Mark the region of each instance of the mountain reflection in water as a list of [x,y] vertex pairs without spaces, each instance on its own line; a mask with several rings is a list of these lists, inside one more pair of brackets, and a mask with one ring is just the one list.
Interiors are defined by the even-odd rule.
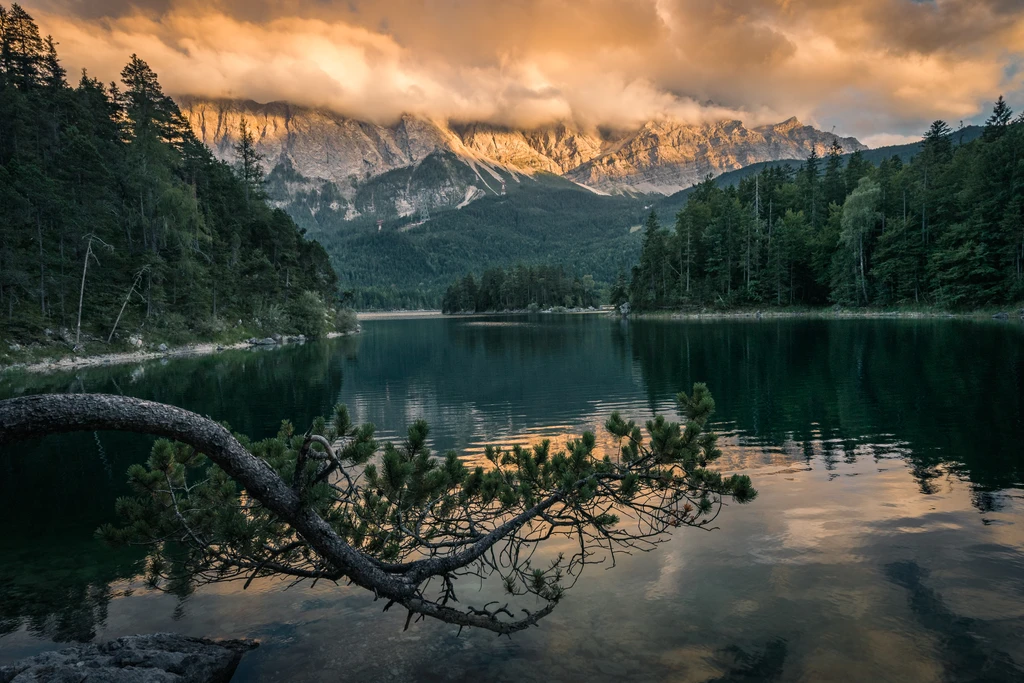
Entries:
[[[601,426],[613,409],[637,419],[672,413],[674,394],[696,381],[707,381],[718,403],[714,426],[722,435],[724,469],[749,472],[761,494],[752,505],[727,507],[713,532],[680,531],[654,553],[619,558],[614,570],[591,566],[543,626],[504,640],[427,621],[403,633],[404,615],[385,613],[364,591],[330,585],[291,588],[272,580],[204,587],[185,600],[146,589],[137,578],[143,555],[105,549],[92,539],[93,529],[113,517],[113,499],[126,492],[124,471],[147,456],[149,439],[123,434],[73,434],[5,449],[0,456],[0,495],[9,524],[0,542],[0,664],[70,641],[166,630],[210,637],[255,637],[265,645],[244,658],[237,680],[621,680],[726,681],[799,680],[1024,681],[1024,448],[1024,331],[1019,325],[939,320],[622,322],[601,316],[538,316],[515,318],[386,320],[366,322],[360,337],[263,352],[230,352],[214,357],[85,370],[72,375],[3,377],[0,396],[49,391],[129,393],[206,413],[256,438],[272,435],[283,417],[304,425],[339,401],[348,403],[356,419],[375,422],[383,438],[397,437],[418,416],[429,420],[434,450],[454,449],[478,459],[486,445],[563,440]],[[472,605],[475,587],[463,586],[461,598]]]

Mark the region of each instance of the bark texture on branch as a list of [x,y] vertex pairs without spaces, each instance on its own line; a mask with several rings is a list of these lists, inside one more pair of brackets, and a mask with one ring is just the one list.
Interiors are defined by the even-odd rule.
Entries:
[[[100,394],[43,394],[0,401],[0,446],[7,448],[16,441],[53,434],[83,431],[123,431],[162,437],[189,445],[205,455],[245,488],[246,492],[288,524],[338,571],[330,579],[347,578],[381,598],[403,605],[411,612],[462,626],[474,626],[506,635],[527,628],[551,612],[552,604],[517,621],[505,621],[483,611],[461,611],[423,599],[418,586],[423,579],[450,569],[451,559],[433,558],[404,567],[388,567],[348,544],[322,518],[302,504],[299,495],[265,462],[248,451],[226,428],[210,419],[177,407],[130,397]],[[470,548],[471,562],[510,530],[508,524],[489,535],[487,542]]]
[[[549,454],[547,442],[540,448],[487,453],[495,468],[468,471],[454,454],[434,461],[425,445],[428,427],[422,420],[411,426],[405,446],[386,445],[379,472],[369,460],[377,450],[370,424],[355,429],[340,405],[333,425],[323,434],[307,433],[303,441],[286,429],[276,440],[247,447],[214,420],[176,407],[130,397],[96,394],[47,394],[0,401],[0,447],[28,438],[66,432],[112,430],[164,437],[204,455],[244,489],[244,497],[231,488],[213,502],[258,521],[242,539],[227,525],[222,529],[194,509],[179,509],[179,496],[193,496],[185,474],[170,474],[152,463],[148,472],[132,475],[143,496],[134,500],[144,512],[126,513],[168,519],[143,534],[142,542],[158,547],[168,539],[188,544],[192,571],[211,580],[278,575],[307,579],[347,580],[386,600],[385,611],[395,603],[408,609],[407,627],[415,615],[507,634],[528,628],[550,613],[562,596],[566,576],[571,584],[599,550],[614,560],[616,552],[647,552],[658,546],[672,527],[685,526],[707,529],[721,511],[725,495],[744,503],[757,495],[747,476],[723,477],[705,466],[720,456],[713,433],[701,432],[715,405],[705,385],[695,384],[692,396],[680,393],[680,412],[688,421],[685,429],[660,417],[646,424],[654,447],[644,447],[639,427],[613,413],[606,428],[617,437],[622,459],[598,461],[593,452],[597,440],[591,432],[567,444],[568,452]],[[498,573],[508,594],[541,598],[545,606],[520,616],[506,606],[458,609],[454,581],[462,576],[483,579]],[[580,547],[568,561],[561,552],[546,568],[534,562],[536,545],[554,536],[572,538]],[[620,512],[634,521],[633,529],[616,530]],[[161,446],[153,451],[158,461],[168,450]],[[433,600],[424,595],[429,589],[440,595]],[[349,473],[344,462],[363,469]],[[200,509],[207,491],[199,490]],[[363,489],[352,483],[363,477]]]
[[43,394],[0,401],[0,445],[7,447],[13,441],[50,434],[83,431],[123,431],[159,436],[190,445],[208,457],[266,507],[287,522],[327,560],[356,584],[403,603],[412,597],[414,589],[410,582],[382,571],[375,563],[337,536],[325,521],[302,505],[299,497],[267,463],[251,454],[226,428],[210,419],[177,407],[130,397],[99,394]]

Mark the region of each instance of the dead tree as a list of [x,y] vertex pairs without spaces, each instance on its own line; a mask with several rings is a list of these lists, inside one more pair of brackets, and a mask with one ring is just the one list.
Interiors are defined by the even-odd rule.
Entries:
[[[710,529],[727,498],[746,503],[757,495],[747,476],[725,477],[708,466],[719,457],[715,434],[704,429],[715,404],[705,386],[697,383],[692,394],[678,394],[683,427],[659,417],[646,423],[647,439],[637,425],[613,413],[605,426],[617,442],[616,453],[597,458],[595,435],[587,433],[554,453],[548,440],[531,448],[486,449],[487,466],[468,468],[453,452],[434,458],[426,446],[428,427],[422,420],[413,424],[403,444],[377,443],[372,425],[353,426],[343,405],[330,420],[319,418],[305,434],[297,434],[286,421],[276,438],[253,443],[208,418],[172,406],[121,396],[79,394],[30,396],[0,401],[0,444],[60,432],[114,430],[160,436],[147,463],[128,470],[137,497],[117,501],[123,526],[100,529],[108,542],[150,544],[148,571],[153,585],[242,580],[274,575],[300,580],[348,581],[407,611],[409,619],[426,617],[507,634],[529,627],[551,612],[586,564],[615,558],[618,553],[654,550],[676,526]],[[533,596],[533,609],[512,610],[508,604],[458,607],[456,579],[499,576],[511,600]],[[542,542],[555,537],[571,540],[574,551],[542,562],[536,552]]]
[[86,236],[87,244],[83,267],[83,272],[80,289],[80,297],[78,311],[75,344],[76,348],[80,344],[81,326],[81,322],[84,299],[84,294],[87,272],[90,258],[96,260],[98,265],[98,258],[96,257],[92,247],[94,241],[98,242],[109,251],[113,251],[113,247],[107,244],[102,240],[94,235],[90,234]]

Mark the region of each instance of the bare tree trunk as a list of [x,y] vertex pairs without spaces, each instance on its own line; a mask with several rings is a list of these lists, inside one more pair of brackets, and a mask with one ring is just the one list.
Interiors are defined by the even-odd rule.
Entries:
[[78,310],[76,338],[76,346],[80,343],[81,323],[82,312],[84,297],[84,291],[86,279],[88,264],[91,253],[92,237],[88,241],[86,254],[85,255],[80,291],[80,298]]
[[128,292],[111,331],[107,341],[108,345],[110,343],[125,309],[126,306],[129,301],[131,296],[142,277],[143,271],[138,272]]

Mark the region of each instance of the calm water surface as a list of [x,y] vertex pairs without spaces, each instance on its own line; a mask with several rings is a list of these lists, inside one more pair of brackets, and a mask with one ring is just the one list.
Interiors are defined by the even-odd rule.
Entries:
[[[654,553],[622,559],[614,570],[591,567],[542,626],[507,639],[424,622],[403,633],[404,614],[387,613],[363,591],[327,585],[286,589],[277,581],[205,587],[184,601],[142,587],[139,553],[106,550],[91,538],[95,527],[113,518],[113,500],[126,492],[124,470],[148,455],[147,438],[103,433],[50,438],[0,452],[0,509],[6,522],[0,537],[0,664],[69,642],[169,630],[210,637],[257,637],[264,645],[244,658],[238,681],[432,680],[691,681],[1024,681],[1024,325],[950,321],[622,322],[594,316],[368,321],[360,337],[263,352],[230,352],[214,357],[85,370],[71,375],[0,378],[0,397],[47,391],[122,393],[172,403],[218,418],[255,437],[271,436],[284,416],[303,426],[341,400],[385,437],[401,435],[409,422],[423,416],[431,423],[434,449],[455,448],[474,459],[487,443],[527,443],[597,430],[613,409],[639,419],[671,410],[673,394],[697,381],[708,382],[718,403],[715,427],[724,437],[723,469],[750,473],[762,495],[751,505],[728,507],[714,532],[681,531]],[[462,587],[463,602],[473,603],[471,587]]]

